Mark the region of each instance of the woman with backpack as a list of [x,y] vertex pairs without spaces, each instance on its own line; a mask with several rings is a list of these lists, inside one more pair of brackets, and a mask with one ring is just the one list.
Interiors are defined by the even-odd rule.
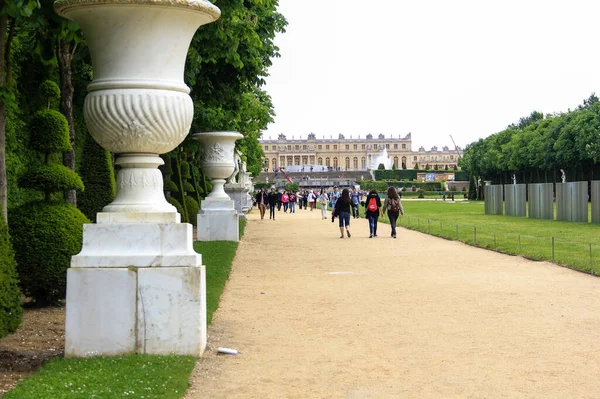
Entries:
[[381,206],[381,201],[377,191],[373,189],[369,193],[366,199],[365,204],[365,216],[369,222],[370,234],[369,238],[372,238],[373,236],[377,237],[377,224]]
[[387,210],[390,223],[391,227],[391,234],[392,238],[396,238],[396,222],[399,215],[404,215],[403,208],[398,194],[394,187],[389,187],[387,191],[387,198],[385,199],[383,207],[381,209],[381,215],[384,216],[386,210]]

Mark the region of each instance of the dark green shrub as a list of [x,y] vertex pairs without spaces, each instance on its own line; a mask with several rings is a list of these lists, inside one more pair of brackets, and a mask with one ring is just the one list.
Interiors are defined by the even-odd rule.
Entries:
[[186,203],[186,207],[188,211],[189,217],[188,223],[190,223],[195,226],[197,225],[197,217],[199,210],[199,206],[198,202],[192,197],[187,195],[184,198],[184,199]]
[[16,274],[16,263],[12,246],[9,237],[8,228],[3,219],[0,213],[0,338],[1,338],[13,332],[20,326],[22,319],[21,297]]
[[164,191],[169,192],[176,193],[179,191],[177,186],[174,182],[169,179],[165,179],[164,182]]
[[379,170],[385,170],[385,165],[382,163],[380,163],[377,168]]
[[424,198],[424,193],[426,192],[422,189],[419,189],[417,190],[418,194],[418,198]]
[[185,181],[184,184],[184,188],[185,192],[190,193],[194,193],[195,191],[194,187],[193,186],[189,181]]
[[31,143],[31,148],[42,153],[46,154],[69,151],[72,149],[69,137],[69,129],[67,120],[60,112],[53,110],[41,110],[34,115],[30,123]]
[[84,145],[84,151],[81,162],[80,171],[82,180],[85,187],[85,191],[79,194],[77,200],[77,206],[90,220],[95,221],[97,213],[102,211],[103,208],[114,200],[116,193],[116,185],[113,165],[110,153],[99,145],[92,137],[87,135]]
[[44,81],[40,87],[40,93],[41,97],[47,100],[47,109],[55,108],[60,99],[60,89],[58,85],[53,81],[48,80]]
[[14,246],[21,286],[24,294],[32,297],[37,304],[41,305],[54,304],[65,297],[66,283],[66,271],[70,264],[71,257],[81,251],[82,241],[82,225],[90,222],[76,207],[63,201],[41,201],[26,204],[9,212],[9,224]]
[[166,196],[166,200],[177,209],[177,211],[181,216],[182,214],[182,220],[184,216],[182,205],[176,199],[171,196]]
[[182,179],[191,179],[190,166],[187,162],[184,161],[182,162],[181,163],[181,175]]
[[83,191],[84,186],[81,177],[67,167],[57,164],[51,164],[49,165],[41,165],[32,167],[23,175],[19,179],[19,186],[23,188],[36,189],[46,192],[57,192],[72,189]]

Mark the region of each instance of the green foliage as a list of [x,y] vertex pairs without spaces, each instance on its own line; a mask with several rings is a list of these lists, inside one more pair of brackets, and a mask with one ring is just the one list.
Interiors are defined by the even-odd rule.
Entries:
[[116,184],[114,170],[110,153],[99,145],[92,137],[88,135],[84,143],[84,149],[80,168],[81,178],[85,187],[85,191],[79,194],[77,198],[77,206],[89,220],[95,221],[97,213],[114,200],[116,193]]
[[165,179],[164,182],[164,191],[167,192],[177,193],[179,191],[177,186],[173,181],[169,179]]
[[255,182],[254,185],[255,191],[260,191],[261,188],[264,188],[266,192],[267,191],[268,191],[273,184],[274,183],[262,182]]
[[520,182],[550,182],[560,180],[559,168],[565,169],[569,180],[589,180],[597,175],[599,158],[595,149],[600,139],[600,105],[594,93],[581,106],[568,112],[545,116],[536,110],[529,116],[520,119],[518,123],[510,125],[507,129],[468,145],[465,150],[461,165],[465,171],[483,180],[491,180],[497,183],[509,183],[513,173],[517,174]]
[[361,189],[369,190],[374,189],[380,192],[386,192],[388,187],[403,188],[405,189],[403,190],[422,189],[425,191],[442,191],[442,182],[412,182],[400,181],[388,180],[386,181],[357,181],[357,183],[361,185]]
[[186,193],[194,193],[195,191],[194,187],[193,186],[189,181],[185,181],[184,184],[184,189]]
[[166,196],[166,200],[177,209],[177,211],[180,215],[184,215],[183,210],[181,203],[177,200],[171,196]]
[[50,80],[45,80],[40,87],[40,94],[42,98],[46,100],[48,104],[47,108],[50,109],[55,107],[60,99],[60,90],[58,86],[55,82]]
[[22,317],[21,297],[16,272],[16,263],[12,246],[10,240],[7,226],[1,214],[0,215],[0,338],[14,332],[21,325]]
[[296,183],[289,183],[285,185],[285,190],[289,192],[294,192],[294,193],[298,191],[299,189],[299,185]]
[[129,355],[131,356],[77,358],[70,359],[56,358],[44,366],[39,373],[19,383],[15,389],[4,396],[5,399],[29,399],[52,398],[72,399],[85,398],[112,398],[130,396],[135,398],[162,399],[181,399],[189,386],[189,378],[195,364],[195,357],[184,356]]
[[66,271],[70,264],[71,258],[81,250],[83,224],[91,222],[77,208],[63,201],[41,201],[26,204],[18,208],[9,211],[9,224],[14,246],[21,286],[24,294],[33,298],[35,302],[41,305],[56,303],[65,297],[66,281]]
[[72,149],[69,138],[69,128],[67,120],[60,112],[53,110],[41,110],[36,113],[30,123],[31,142],[30,144],[31,148],[42,153],[46,154],[69,151]]
[[471,176],[470,183],[469,181],[469,186],[468,199],[471,200],[477,200],[477,189],[476,182],[474,176]]
[[382,163],[380,163],[377,168],[377,170],[385,170],[385,165]]
[[374,175],[376,180],[407,180],[412,181],[417,179],[417,170],[412,169],[410,170],[397,169],[395,170],[375,170]]
[[190,170],[190,166],[187,162],[183,161],[180,166],[181,170],[181,177],[184,179],[190,179],[191,177]]
[[84,187],[82,180],[78,175],[67,167],[57,164],[42,165],[31,167],[19,180],[20,187],[25,188],[42,190],[46,193],[53,193],[73,189],[82,191]]
[[197,224],[197,216],[200,208],[198,202],[192,197],[188,195],[184,196],[184,200],[186,204],[186,210],[187,208],[189,214],[189,218],[188,223],[190,223],[194,226],[198,225]]

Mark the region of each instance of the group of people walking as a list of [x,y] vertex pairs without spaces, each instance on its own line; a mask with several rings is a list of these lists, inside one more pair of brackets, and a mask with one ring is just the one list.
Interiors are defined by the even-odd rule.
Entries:
[[387,214],[390,223],[392,239],[397,237],[396,225],[398,217],[404,213],[399,194],[394,187],[389,187],[383,205],[377,190],[371,190],[366,197],[365,201],[361,201],[364,195],[354,188],[350,190],[346,188],[340,192],[336,186],[330,193],[323,189],[318,192],[308,191],[297,193],[289,192],[277,193],[273,187],[268,194],[263,188],[256,194],[256,202],[262,219],[264,219],[267,207],[270,211],[269,219],[275,220],[275,210],[279,210],[283,207],[285,213],[295,213],[296,203],[303,204],[306,210],[309,206],[311,211],[319,205],[321,212],[321,219],[326,221],[328,208],[332,210],[332,223],[337,218],[340,231],[340,238],[351,237],[350,226],[350,218],[359,218],[359,204],[364,205],[364,215],[369,223],[370,238],[377,237],[378,218]]

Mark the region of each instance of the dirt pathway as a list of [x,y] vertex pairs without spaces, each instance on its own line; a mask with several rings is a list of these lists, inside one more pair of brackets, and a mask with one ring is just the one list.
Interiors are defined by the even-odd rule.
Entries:
[[[252,212],[218,311],[209,330],[209,347],[195,369],[188,398],[600,398],[600,279],[549,264],[496,253],[402,229],[395,240],[389,237],[389,226],[380,224],[379,237],[368,239],[368,225],[365,219],[352,220],[352,238],[340,239],[338,226],[320,218],[320,212],[299,211],[294,215],[278,213],[277,221],[261,220]],[[239,355],[215,355],[218,346],[239,349]]]

